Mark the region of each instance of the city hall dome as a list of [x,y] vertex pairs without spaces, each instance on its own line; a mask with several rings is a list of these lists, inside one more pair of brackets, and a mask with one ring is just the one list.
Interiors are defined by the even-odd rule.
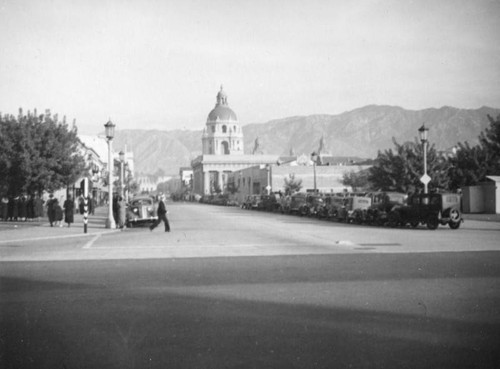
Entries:
[[216,100],[216,104],[214,108],[208,115],[207,121],[237,121],[237,117],[233,110],[228,106],[227,100],[227,96],[223,90],[222,85],[221,88],[217,95]]

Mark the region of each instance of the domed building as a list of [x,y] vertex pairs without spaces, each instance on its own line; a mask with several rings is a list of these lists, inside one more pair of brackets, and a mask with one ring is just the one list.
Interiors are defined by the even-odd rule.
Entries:
[[[248,155],[244,153],[244,136],[236,114],[229,106],[226,94],[221,85],[221,88],[216,97],[216,102],[215,106],[208,115],[206,123],[202,136],[202,155],[193,160],[191,164],[193,172],[193,190],[195,194],[204,195],[224,192],[227,188],[228,178],[232,172],[253,166],[276,163],[278,159],[278,155]],[[257,188],[259,184],[255,183],[253,187]]]
[[207,119],[206,126],[203,132],[202,141],[203,146],[202,153],[205,155],[242,155],[244,151],[243,134],[236,115],[227,102],[227,97],[221,85],[221,89],[217,95],[216,100],[216,104],[214,108],[209,114]]

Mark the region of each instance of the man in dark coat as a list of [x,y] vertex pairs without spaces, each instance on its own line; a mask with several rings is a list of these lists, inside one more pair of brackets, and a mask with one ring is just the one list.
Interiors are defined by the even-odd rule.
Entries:
[[158,218],[150,227],[151,231],[163,221],[165,225],[165,232],[170,232],[170,227],[169,222],[166,215],[167,213],[165,202],[165,195],[161,194],[157,212]]
[[47,202],[47,213],[49,221],[51,227],[53,227],[53,223],[55,222],[55,213],[54,204],[55,200],[53,194],[51,194],[49,195],[49,199]]

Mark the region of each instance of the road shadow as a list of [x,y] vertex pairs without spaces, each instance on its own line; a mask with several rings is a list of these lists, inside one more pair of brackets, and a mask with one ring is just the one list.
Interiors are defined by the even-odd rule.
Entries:
[[[499,281],[499,253],[454,253],[406,255],[343,255],[312,257],[290,257],[104,261],[96,262],[2,263],[0,286],[0,368],[285,368],[495,368],[500,366],[500,352],[496,349],[500,338],[500,325],[496,322],[474,322],[463,319],[429,316],[423,310],[410,314],[338,306],[333,300],[329,306],[289,301],[267,301],[258,293],[251,298],[241,298],[236,290],[233,296],[213,294],[210,286],[237,285],[243,292],[254,285],[278,284],[285,290],[297,283],[320,282],[414,280],[470,279],[489,278]],[[494,292],[488,301],[492,314],[498,317],[499,294]],[[443,294],[443,304],[453,297]]]

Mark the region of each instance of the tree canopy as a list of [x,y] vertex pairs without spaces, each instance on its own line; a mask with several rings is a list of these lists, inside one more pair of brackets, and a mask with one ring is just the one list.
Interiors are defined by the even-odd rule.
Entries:
[[[374,166],[369,169],[368,179],[373,189],[382,190],[389,190],[403,192],[413,192],[420,188],[424,188],[420,180],[424,173],[423,154],[423,146],[417,141],[400,144],[393,139],[395,150],[389,149],[378,153]],[[428,188],[435,189],[447,189],[449,184],[448,171],[449,164],[446,159],[438,153],[433,144],[427,150],[427,172],[432,177]]]
[[0,116],[0,191],[10,196],[17,196],[23,193],[41,193],[45,191],[53,191],[69,185],[77,180],[85,168],[85,162],[78,149],[79,140],[77,136],[77,129],[75,125],[69,128],[64,117],[60,122],[56,113],[53,117],[48,109],[45,114],[37,115],[36,110],[32,113],[24,114],[21,108],[17,117],[10,115]]
[[285,194],[290,195],[301,190],[302,186],[302,181],[301,179],[297,179],[295,178],[295,174],[291,173],[288,178],[284,178],[284,188]]
[[357,172],[353,171],[346,172],[343,176],[342,183],[345,186],[350,186],[354,192],[361,191],[369,189],[370,185],[368,180],[369,170],[362,170]]
[[450,165],[449,172],[450,186],[453,190],[465,186],[474,185],[485,180],[487,175],[500,175],[500,115],[495,119],[488,115],[490,123],[490,127],[485,129],[479,136],[479,144],[471,147],[468,142],[458,144],[455,156],[450,157],[449,161]]

